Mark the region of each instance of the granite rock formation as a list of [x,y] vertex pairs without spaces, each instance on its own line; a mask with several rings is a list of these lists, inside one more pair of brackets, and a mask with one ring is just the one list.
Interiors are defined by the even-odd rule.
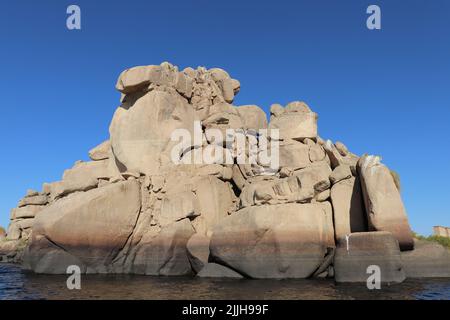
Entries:
[[[318,136],[317,116],[306,103],[297,101],[284,106],[277,104],[271,105],[269,123],[263,110],[256,105],[234,106],[233,101],[240,89],[240,82],[221,69],[187,68],[181,71],[166,61],[160,65],[134,67],[121,73],[115,88],[121,93],[120,105],[115,112],[110,127],[110,138],[89,151],[90,162],[79,161],[64,173],[60,181],[44,184],[40,192],[30,190],[11,213],[11,220],[5,239],[0,239],[0,254],[4,260],[22,263],[24,268],[39,273],[62,274],[71,265],[78,265],[83,273],[129,273],[149,275],[196,275],[202,277],[295,278],[332,277],[341,282],[365,281],[367,265],[377,263],[383,270],[382,282],[401,282],[407,276],[438,276],[445,273],[445,261],[433,272],[421,272],[432,267],[423,258],[428,252],[420,245],[414,250],[414,241],[399,191],[389,171],[376,156],[356,156],[341,142],[325,141]],[[241,150],[228,141],[228,129],[234,129],[246,143],[252,141],[259,147],[255,161],[241,163],[238,159],[250,159],[255,151]],[[262,161],[259,154],[277,145],[279,152],[279,165],[275,168]],[[180,142],[172,140],[172,133],[178,130],[201,137],[176,149]],[[204,158],[208,152],[214,154],[212,162],[191,161]],[[263,129],[278,130],[278,136],[264,136]],[[439,256],[441,248],[432,248],[433,255]],[[232,161],[218,161],[217,154]],[[420,262],[420,267],[413,267],[416,260]],[[178,161],[173,162],[174,149]]]

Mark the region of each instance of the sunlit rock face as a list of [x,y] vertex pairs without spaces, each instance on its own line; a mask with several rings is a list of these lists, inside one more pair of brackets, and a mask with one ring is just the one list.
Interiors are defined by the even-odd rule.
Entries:
[[[375,157],[357,157],[341,142],[325,141],[318,136],[318,117],[305,102],[295,101],[284,106],[277,104],[270,106],[270,122],[263,110],[255,105],[234,106],[233,102],[240,89],[240,83],[223,69],[198,67],[181,70],[166,61],[160,65],[139,66],[128,69],[121,73],[116,85],[122,96],[110,125],[110,138],[91,149],[88,162],[79,161],[64,173],[61,180],[44,184],[41,191],[30,190],[11,213],[11,222],[6,234],[6,241],[0,242],[0,255],[4,261],[22,262],[25,268],[37,273],[65,273],[68,265],[78,265],[83,273],[127,273],[168,276],[186,275],[203,277],[292,278],[333,277],[342,282],[361,280],[362,266],[369,262],[368,256],[374,254],[389,271],[384,279],[398,282],[404,279],[402,258],[408,265],[408,273],[418,276],[434,274],[422,260],[426,253],[421,245],[421,252],[409,251],[415,246],[400,194],[388,169]],[[173,137],[174,132],[180,132],[194,138],[183,144]],[[422,261],[423,268],[413,268],[415,260]],[[440,259],[440,269],[445,267],[445,259]]]

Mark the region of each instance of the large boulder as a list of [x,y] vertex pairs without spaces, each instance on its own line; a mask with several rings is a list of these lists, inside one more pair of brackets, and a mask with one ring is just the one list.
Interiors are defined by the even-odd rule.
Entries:
[[340,239],[345,238],[345,236],[352,233],[368,231],[367,226],[367,221],[361,190],[359,179],[352,177],[351,178],[340,181],[332,186],[331,191],[331,201],[333,206],[334,222],[336,239]]
[[191,236],[195,233],[189,219],[184,219],[164,227],[155,237],[142,241],[138,246],[133,263],[132,272],[137,274],[154,275],[163,275],[167,276],[174,275],[192,275],[193,273],[189,260],[186,245]]
[[13,221],[12,221],[8,227],[6,240],[19,240],[21,237],[22,231],[19,224],[18,224],[17,220]]
[[335,278],[336,282],[366,282],[371,275],[369,267],[374,266],[379,267],[381,275],[380,282],[391,283],[397,283],[402,282],[405,278],[405,273],[402,267],[402,262],[398,242],[392,234],[388,232],[365,232],[361,233],[352,233],[346,238],[338,240],[334,262]]
[[110,138],[114,156],[121,172],[127,171],[150,175],[160,174],[162,165],[169,166],[173,164],[171,157],[172,148],[180,143],[179,141],[171,141],[171,135],[177,129],[185,129],[192,134],[195,113],[193,108],[179,94],[154,90],[134,99],[130,99],[123,103],[116,111],[110,126]]
[[46,195],[36,195],[32,196],[26,197],[20,200],[18,206],[19,208],[22,207],[33,205],[46,205],[48,202],[48,196]]
[[251,130],[255,130],[266,129],[268,125],[267,118],[265,112],[259,107],[255,105],[245,105],[237,107],[237,110],[243,122],[245,129]]
[[12,209],[11,212],[11,220],[29,218],[34,218],[38,212],[42,211],[45,207],[46,206],[38,205],[28,205],[28,206],[17,208]]
[[249,207],[238,211],[225,219],[213,229],[210,247],[211,259],[251,278],[306,278],[312,275],[321,264],[326,253],[330,234],[334,232],[328,224],[325,211],[321,205],[311,204],[294,204]]
[[197,203],[196,207],[199,215],[193,222],[193,224],[197,232],[204,234],[210,234],[214,226],[219,223],[228,216],[228,214],[235,210],[234,200],[235,196],[229,183],[220,180],[214,177],[208,176],[210,177],[204,177],[198,180],[194,186]]
[[24,243],[21,239],[19,240],[11,240],[1,239],[1,236],[0,239],[0,262],[13,263],[20,263],[21,261],[22,254],[24,247]]
[[186,218],[193,218],[198,215],[199,215],[194,208],[195,204],[195,195],[192,191],[189,190],[176,193],[166,194],[162,200],[161,209],[161,214],[159,220],[161,227],[183,219]]
[[[141,207],[140,198],[140,187],[136,181],[125,181],[82,193],[74,194],[58,201],[41,211],[35,219],[31,242],[24,258],[29,269],[45,273],[52,273],[61,271],[60,267],[56,270],[46,262],[49,254],[53,257],[69,254],[81,262],[82,266],[86,267],[88,272],[106,272],[116,256],[123,247],[133,231]],[[48,269],[43,267],[48,265]]]
[[380,162],[380,158],[375,156],[363,156],[358,162],[357,167],[361,182],[365,206],[368,219],[369,229],[376,231],[387,231],[392,233],[399,242],[401,250],[410,250],[414,248],[413,236],[402,200],[389,169]]
[[24,262],[23,267],[36,273],[41,274],[67,274],[67,267],[74,265],[79,267],[81,272],[86,273],[87,269],[86,264],[78,258],[67,251],[59,247],[53,243],[44,235],[38,235],[34,237],[32,245],[26,249],[24,256]]
[[89,156],[91,160],[96,161],[108,159],[110,155],[111,151],[111,144],[109,140],[107,140],[95,147],[89,151]]
[[[208,115],[202,122],[202,124],[205,128],[205,134],[207,139],[210,143],[217,144],[223,144],[227,136],[227,130],[230,129],[242,130],[245,127],[243,118],[240,115],[237,108],[232,105],[225,102],[221,102],[215,104],[210,107]],[[219,132],[221,136],[217,136]],[[252,125],[249,121],[249,125]]]
[[145,91],[151,84],[156,85],[161,85],[179,87],[179,89],[186,89],[187,83],[186,75],[179,76],[178,69],[166,62],[159,65],[135,66],[122,72],[119,77],[116,84],[116,89],[124,94],[128,94],[141,91]]
[[75,192],[82,191],[87,191],[97,187],[100,179],[106,180],[118,176],[119,173],[113,159],[107,159],[105,160],[93,161],[85,162],[81,161],[76,163],[71,169],[65,170],[62,181],[55,182],[47,186],[50,193],[50,198],[54,200],[68,195]]
[[437,243],[429,241],[420,240],[414,239],[414,250],[402,252],[401,255],[403,265],[405,272],[407,278],[420,278],[443,277],[450,277],[450,250]]
[[349,152],[345,146],[341,143],[337,141],[334,145],[331,140],[327,140],[323,145],[326,152],[330,161],[331,167],[334,169],[340,166],[346,166],[350,167],[351,171],[356,174],[356,167],[359,157]]
[[204,176],[198,175],[198,171],[192,166],[190,171],[183,171],[180,165],[177,168],[167,175],[164,180],[164,185],[161,191],[161,207],[160,214],[154,212],[154,215],[162,227],[187,217],[191,219],[193,226],[197,233],[205,235],[211,233],[212,227],[224,218],[231,212],[235,210],[235,196],[229,183],[221,180],[213,176]]
[[292,170],[296,170],[308,167],[311,163],[309,154],[310,148],[309,146],[297,141],[293,140],[287,140],[280,143],[279,148],[279,167],[288,167],[292,169]]
[[279,129],[279,138],[284,140],[287,139],[292,139],[317,138],[317,114],[311,111],[309,107],[304,102],[292,102],[286,106],[284,110],[273,113],[269,125],[269,129]]

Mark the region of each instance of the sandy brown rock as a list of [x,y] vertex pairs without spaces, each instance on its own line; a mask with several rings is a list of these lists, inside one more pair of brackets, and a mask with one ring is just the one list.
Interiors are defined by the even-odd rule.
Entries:
[[401,255],[403,267],[407,278],[441,278],[450,277],[450,250],[437,243],[421,240],[414,239],[414,250],[401,252]]
[[189,260],[193,270],[197,273],[204,268],[204,266],[208,264],[209,252],[210,238],[205,235],[200,234],[196,233],[188,241],[186,246]]
[[184,129],[193,134],[194,110],[180,95],[161,91],[152,91],[136,99],[128,101],[121,105],[116,111],[110,126],[111,143],[114,156],[121,172],[134,171],[148,175],[160,174],[161,164],[172,165],[171,156],[172,147],[180,143],[171,141],[171,136],[175,129]]
[[[31,270],[43,265],[42,259],[46,260],[47,246],[41,247],[41,238],[45,238],[54,245],[78,259],[93,272],[105,272],[123,246],[132,232],[140,210],[139,184],[135,181],[129,181],[121,183],[112,184],[100,189],[96,189],[88,192],[75,194],[56,202],[39,213],[34,222],[33,234],[28,253],[23,259],[28,259]],[[43,272],[47,273],[45,269],[39,269]],[[52,268],[49,268],[48,273],[52,272]]]
[[281,205],[251,207],[243,209],[226,218],[214,228],[210,246],[210,252],[213,259],[251,278],[305,278],[313,274],[321,263],[325,255],[327,246],[327,236],[323,231],[327,225],[323,210],[320,205],[306,204],[287,204]]
[[[89,151],[90,162],[77,161],[73,167],[65,171],[61,181],[43,184],[42,193],[31,189],[12,212],[5,251],[1,261],[20,261],[23,256],[26,269],[39,273],[65,273],[67,266],[74,264],[79,265],[83,273],[132,273],[163,276],[186,275],[204,277],[296,278],[315,277],[333,277],[335,269],[339,281],[354,281],[362,278],[362,266],[375,256],[387,271],[387,281],[401,281],[401,273],[397,272],[398,250],[391,235],[383,233],[354,233],[369,230],[389,230],[399,241],[402,249],[411,249],[410,230],[398,190],[394,188],[385,168],[364,158],[356,170],[359,157],[349,151],[342,142],[325,141],[317,135],[317,116],[305,102],[294,101],[284,106],[275,104],[270,107],[270,124],[264,111],[256,105],[234,106],[233,101],[242,86],[223,69],[201,67],[180,69],[166,61],[158,65],[138,66],[123,71],[115,84],[122,96],[109,127],[110,138]],[[428,265],[424,262],[425,250],[417,250],[405,256],[405,261],[418,261],[409,269],[411,273],[432,274]],[[342,242],[349,233],[350,259],[343,259]],[[337,240],[340,244],[337,254],[341,259],[337,266],[332,265]],[[439,249],[430,247],[431,259],[441,263],[436,257]],[[181,139],[195,134],[195,139],[181,143]],[[277,153],[279,162],[266,161]],[[279,135],[262,129],[279,129]],[[370,224],[366,226],[365,207]],[[365,190],[360,190],[359,177]],[[366,197],[363,206],[361,192]]]
[[347,235],[352,233],[368,231],[367,220],[359,179],[352,177],[352,178],[340,181],[334,185],[331,190],[331,199],[333,206],[335,231],[336,239],[343,239]]
[[6,240],[19,240],[21,237],[22,231],[17,221],[12,221],[8,227]]
[[293,139],[316,138],[317,134],[317,114],[311,111],[304,103],[299,102],[295,102],[287,105],[282,114],[278,107],[274,107],[274,112],[269,124],[269,129],[278,129],[280,139]]
[[24,198],[19,201],[18,206],[19,208],[22,207],[33,205],[45,205],[47,204],[49,200],[47,195],[36,195],[32,196],[29,196]]
[[244,277],[240,274],[226,267],[219,264],[213,263],[207,263],[201,270],[197,275],[197,277],[206,278],[232,278],[239,279]]
[[96,161],[108,159],[111,153],[111,145],[109,140],[107,140],[95,147],[89,151],[89,158],[94,161]]
[[351,234],[347,239],[339,239],[334,261],[335,278],[336,282],[359,282],[366,283],[370,275],[367,271],[369,266],[376,266],[380,267],[381,283],[398,283],[405,280],[405,273],[403,269],[398,242],[392,234],[388,232],[364,232]]
[[356,166],[359,159],[359,157],[349,152],[345,156],[341,154],[335,144],[334,144],[329,140],[327,140],[323,145],[324,148],[330,160],[330,162],[332,169],[333,169],[341,165],[349,166],[353,174],[356,175]]
[[162,229],[160,233],[153,238],[150,242],[141,243],[138,248],[133,264],[133,273],[149,275],[192,275],[193,273],[189,260],[186,245],[189,239],[195,232],[188,218],[184,219],[167,226]]
[[370,230],[385,231],[391,232],[398,241],[402,250],[408,250],[413,249],[414,245],[412,231],[411,231],[405,209],[399,192],[392,177],[388,168],[380,163],[379,157],[369,156],[364,156],[358,162],[358,171],[361,178],[361,182],[368,222]]
[[279,149],[279,163],[280,167],[288,167],[294,170],[302,169],[308,167],[311,163],[309,153],[310,147],[302,143],[292,140],[288,140],[290,141],[285,141],[280,144]]
[[267,118],[265,112],[259,107],[255,105],[244,105],[237,108],[239,114],[242,120],[245,129],[251,129],[255,130],[266,129],[268,125]]
[[335,168],[330,176],[330,180],[332,184],[335,184],[341,181],[346,179],[350,179],[352,177],[352,173],[350,167],[346,165],[340,165]]
[[11,210],[11,220],[27,218],[34,218],[38,212],[40,212],[46,206],[36,205],[27,205],[29,206],[19,208],[15,208]]

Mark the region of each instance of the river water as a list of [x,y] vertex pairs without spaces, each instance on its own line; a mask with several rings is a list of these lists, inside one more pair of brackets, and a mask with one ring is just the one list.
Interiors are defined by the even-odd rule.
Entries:
[[364,284],[341,284],[337,285],[331,280],[257,280],[205,279],[178,277],[158,277],[127,275],[81,275],[81,290],[69,290],[66,285],[67,275],[37,275],[23,272],[18,266],[7,264],[0,264],[0,299],[138,299],[248,299],[252,300],[267,299],[400,299],[439,299],[450,300],[450,279],[432,279],[420,280],[408,279],[404,283],[388,286],[384,284],[380,290],[368,290]]

